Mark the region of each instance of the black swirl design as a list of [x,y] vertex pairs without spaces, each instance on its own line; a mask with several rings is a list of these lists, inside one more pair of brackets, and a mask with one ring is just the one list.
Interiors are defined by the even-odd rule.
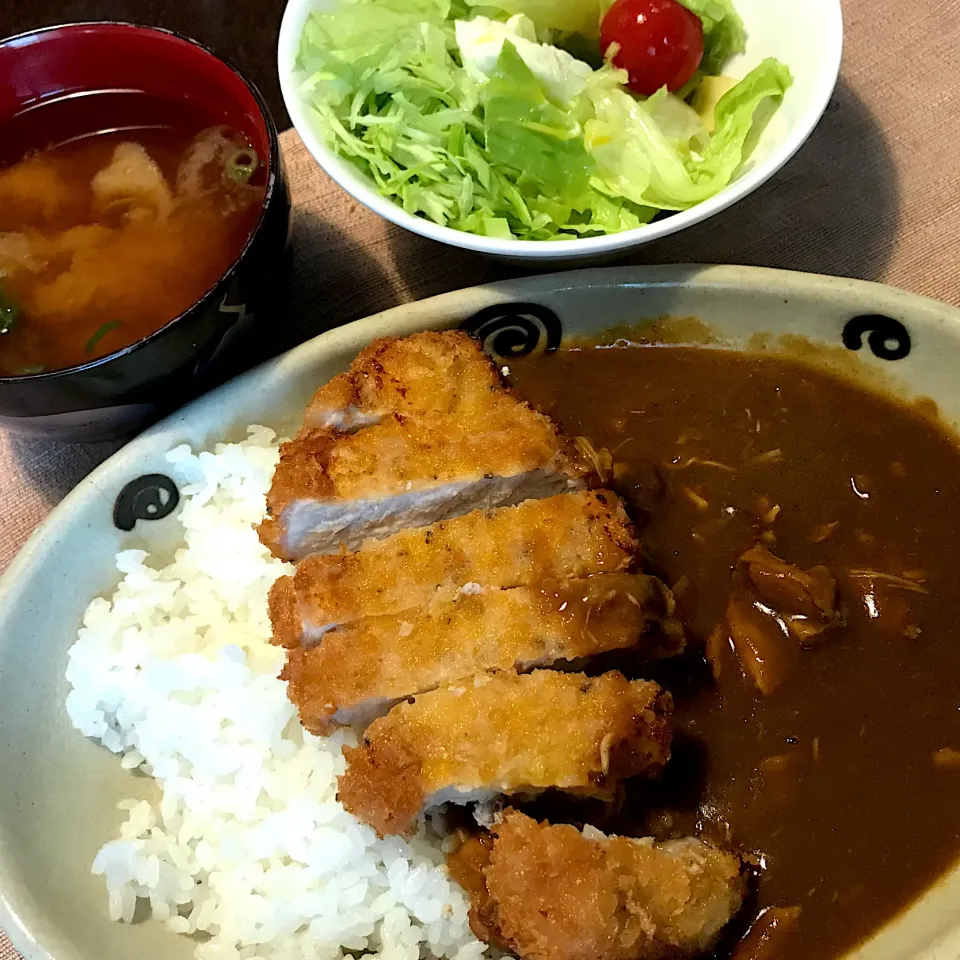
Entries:
[[535,303],[507,303],[491,305],[479,311],[463,324],[462,328],[481,341],[485,352],[496,359],[503,360],[555,351],[560,344],[562,333],[561,321],[553,310]]
[[162,474],[147,474],[139,477],[125,485],[116,499],[114,507],[114,525],[122,531],[132,531],[138,520],[159,520],[171,514],[177,508],[180,498],[179,490],[173,480]]
[[862,348],[864,335],[869,334],[867,341],[871,350],[878,358],[890,361],[900,360],[908,356],[912,348],[911,338],[907,329],[901,322],[889,316],[876,314],[856,316],[845,324],[842,336],[844,346],[848,349],[856,351]]

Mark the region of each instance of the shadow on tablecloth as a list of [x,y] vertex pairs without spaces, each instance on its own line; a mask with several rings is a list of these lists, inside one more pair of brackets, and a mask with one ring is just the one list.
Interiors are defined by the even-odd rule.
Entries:
[[278,354],[325,331],[394,306],[400,299],[394,281],[369,251],[337,225],[311,210],[301,207],[294,211],[292,243],[293,259],[292,277],[287,299],[286,317],[279,323],[279,338],[275,345]]
[[820,124],[803,148],[770,182],[728,210],[695,227],[642,249],[630,259],[636,263],[698,262],[755,265],[876,280],[882,280],[899,232],[899,190],[894,160],[874,115],[846,82],[842,79]]

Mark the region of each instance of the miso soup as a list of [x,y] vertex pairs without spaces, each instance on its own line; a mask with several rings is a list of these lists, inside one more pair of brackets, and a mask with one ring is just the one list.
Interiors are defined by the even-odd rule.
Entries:
[[[243,135],[197,113],[188,106],[133,93],[113,93],[39,107],[30,118],[32,127],[63,131],[65,136],[24,153],[18,160],[0,166],[0,376],[24,375],[79,365],[121,349],[159,330],[202,298],[238,257],[258,220],[266,194],[263,160]],[[98,132],[76,135],[79,110],[91,115],[85,127]],[[96,121],[98,108],[105,120]]]

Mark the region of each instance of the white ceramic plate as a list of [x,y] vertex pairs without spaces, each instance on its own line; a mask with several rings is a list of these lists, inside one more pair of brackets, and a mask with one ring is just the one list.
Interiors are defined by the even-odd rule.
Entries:
[[455,246],[513,260],[576,263],[623,252],[680,231],[723,211],[758,188],[787,163],[811,134],[827,106],[838,79],[843,43],[843,26],[840,0],[735,0],[748,32],[747,51],[730,63],[725,72],[740,78],[766,57],[776,57],[789,66],[795,81],[735,181],[718,195],[686,211],[642,227],[608,236],[553,242],[502,240],[465,233],[410,214],[377,192],[371,180],[329,149],[317,128],[315,116],[298,91],[303,78],[295,67],[304,23],[313,11],[329,10],[337,0],[288,0],[279,36],[278,69],[283,97],[292,121],[310,153],[327,174],[358,201],[385,218],[413,232]]
[[[933,397],[948,420],[960,423],[960,392],[955,373],[960,355],[960,311],[878,285],[748,268],[663,267],[591,271],[529,279],[462,291],[402,307],[327,333],[206,396],[138,438],[80,484],[39,529],[0,583],[0,923],[29,960],[173,960],[191,957],[192,943],[151,922],[127,926],[108,922],[103,881],[89,872],[97,848],[114,836],[121,814],[113,808],[117,798],[150,792],[152,781],[123,771],[116,756],[84,739],[69,725],[65,712],[65,657],[88,601],[115,583],[114,556],[118,549],[143,545],[160,552],[177,538],[178,527],[171,517],[149,519],[148,498],[161,505],[165,498],[149,475],[166,473],[165,452],[183,442],[199,447],[245,435],[244,426],[255,421],[288,432],[296,427],[307,399],[317,385],[342,369],[373,337],[467,324],[476,329],[489,349],[508,354],[547,348],[563,335],[599,333],[609,327],[671,315],[696,316],[736,347],[761,333],[800,335],[825,348],[824,356],[858,368],[863,376],[898,384],[905,395],[921,393]],[[855,955],[860,960],[955,960],[960,954],[960,869]],[[148,492],[139,502],[141,518],[129,534],[114,526],[117,497],[129,508],[138,485]]]

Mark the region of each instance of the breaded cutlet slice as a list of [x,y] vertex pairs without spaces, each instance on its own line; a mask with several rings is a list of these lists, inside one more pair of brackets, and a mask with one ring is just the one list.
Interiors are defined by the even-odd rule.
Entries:
[[462,330],[420,332],[408,336],[377,339],[358,354],[347,371],[336,376],[316,391],[305,412],[304,429],[331,429],[350,432],[365,428],[392,414],[408,417],[441,416],[461,418],[470,423],[489,415],[502,388],[496,369],[477,341]]
[[635,839],[606,835],[589,826],[582,832],[572,826],[542,823],[509,809],[494,827],[488,863],[483,872],[486,885],[486,903],[474,896],[473,925],[482,929],[491,923],[508,951],[524,960],[662,960],[699,955],[708,949],[742,904],[747,886],[740,858],[694,837],[657,843],[651,838]]
[[297,438],[284,444],[267,499],[267,518],[259,529],[262,541],[279,557],[294,561],[310,553],[335,553],[342,548],[355,549],[366,539],[386,537],[400,529],[422,526],[477,510],[519,503],[528,498],[549,496],[583,486],[595,467],[549,420],[502,386],[492,362],[466,333],[453,331],[420,335],[402,340],[380,341],[359,356],[353,367],[318,392],[308,410],[305,428]]
[[583,674],[540,670],[521,675],[510,672],[480,675],[459,685],[429,692],[400,704],[368,727],[360,746],[345,751],[347,770],[339,779],[338,798],[346,809],[381,834],[410,834],[420,811],[447,802],[468,803],[486,800],[498,794],[533,795],[550,788],[609,799],[623,779],[641,773],[658,774],[669,758],[671,695],[652,682],[628,680],[616,670],[591,679]]
[[458,597],[395,615],[362,619],[328,633],[319,644],[306,650],[298,645],[290,651],[281,679],[288,680],[288,697],[298,708],[302,724],[314,733],[329,733],[333,726],[370,722],[403,699],[492,670],[524,671],[556,664],[574,665],[605,651],[638,647],[651,659],[678,654],[684,646],[683,628],[673,617],[673,599],[667,587],[653,577],[612,572],[584,579]]
[[311,553],[337,553],[341,548],[356,549],[365,539],[386,537],[404,528],[422,526],[477,510],[510,505],[583,487],[590,471],[576,451],[549,420],[523,404],[515,403],[507,416],[493,415],[482,433],[456,422],[412,421],[393,415],[359,432],[311,431],[281,446],[281,454],[267,498],[267,517],[259,527],[260,539],[277,557],[295,561]]
[[[404,530],[382,540],[367,540],[357,552],[334,555],[311,555],[300,562],[291,578],[280,578],[270,592],[271,617],[275,625],[284,618],[300,622],[300,634],[310,644],[331,628],[365,617],[394,614],[438,600],[451,599],[459,592],[479,592],[625,570],[634,562],[637,544],[621,501],[610,491],[581,491],[489,511],[478,511],[428,527]],[[289,636],[289,622],[277,632]]]

